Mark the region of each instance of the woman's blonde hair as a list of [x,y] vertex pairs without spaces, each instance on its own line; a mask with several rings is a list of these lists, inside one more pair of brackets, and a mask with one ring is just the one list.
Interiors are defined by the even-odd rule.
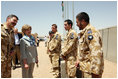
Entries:
[[30,25],[26,24],[22,26],[22,31],[25,35],[26,30],[31,29],[32,31],[32,27]]

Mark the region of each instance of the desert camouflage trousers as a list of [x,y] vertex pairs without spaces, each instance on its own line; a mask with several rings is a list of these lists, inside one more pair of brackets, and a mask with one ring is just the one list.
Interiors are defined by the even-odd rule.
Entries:
[[11,58],[6,59],[8,60],[1,61],[1,78],[11,78]]
[[59,62],[59,54],[54,53],[49,55],[51,64],[52,64],[52,73],[54,78],[59,78],[60,69]]
[[73,59],[69,59],[71,60],[67,60],[65,61],[66,67],[66,72],[69,78],[75,78],[76,74],[76,69],[75,65],[76,61]]

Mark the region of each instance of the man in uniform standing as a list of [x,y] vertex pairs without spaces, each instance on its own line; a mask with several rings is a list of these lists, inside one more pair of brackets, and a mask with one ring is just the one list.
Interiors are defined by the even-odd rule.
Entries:
[[6,24],[5,22],[1,27],[1,77],[4,78],[10,78],[11,76],[11,57],[12,59],[11,55],[12,56],[14,52],[13,53],[14,47],[14,34],[13,29],[16,24],[17,24],[18,18],[16,15],[12,15],[12,14],[8,16],[6,20]]
[[65,60],[66,66],[66,71],[69,78],[75,78],[76,73],[76,69],[75,64],[77,59],[77,55],[78,43],[78,37],[76,32],[72,29],[72,25],[73,25],[72,21],[68,19],[69,20],[65,20],[64,24],[65,28],[65,30],[69,31],[68,32],[65,39],[65,45],[63,47],[65,48],[62,48],[62,54],[61,55],[64,60]]
[[47,43],[47,54],[49,54],[50,61],[52,64],[52,56],[50,51],[49,53],[49,47],[50,45],[49,44],[54,34],[54,32],[50,31],[49,32],[49,37]]
[[89,17],[87,13],[83,12],[79,13],[76,17],[76,21],[77,25],[78,26],[80,30],[82,30],[79,34],[79,50],[78,59],[79,59],[77,63],[76,64],[77,67],[79,64],[80,69],[82,72],[83,79],[84,78],[101,78],[102,76],[104,64],[103,55],[102,42],[100,34],[94,27],[89,24]]
[[61,37],[59,33],[57,31],[57,26],[58,25],[54,24],[52,26],[52,32],[54,32],[54,34],[49,44],[50,45],[49,48],[49,52],[51,53],[52,59],[53,75],[54,78],[59,78],[60,76],[60,72],[59,59],[61,51]]

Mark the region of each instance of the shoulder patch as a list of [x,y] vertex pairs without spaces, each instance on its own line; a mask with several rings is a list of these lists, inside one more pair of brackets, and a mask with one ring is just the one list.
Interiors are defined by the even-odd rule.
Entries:
[[72,33],[70,37],[72,39],[74,39],[74,33]]
[[88,38],[88,40],[92,40],[93,39],[93,35],[89,35]]
[[92,33],[91,29],[89,29],[88,32],[88,34]]
[[55,39],[58,39],[58,35],[57,34]]

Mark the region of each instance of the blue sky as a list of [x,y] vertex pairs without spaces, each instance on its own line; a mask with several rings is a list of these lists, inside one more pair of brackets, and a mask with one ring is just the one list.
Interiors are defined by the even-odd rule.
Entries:
[[[6,17],[10,14],[14,14],[18,16],[19,18],[18,24],[15,27],[19,29],[20,32],[21,30],[21,29],[24,24],[28,24],[32,26],[32,33],[38,33],[40,37],[41,36],[48,35],[48,31],[51,30],[51,25],[53,24],[57,24],[58,26],[58,32],[59,30],[60,34],[63,34],[63,29],[64,29],[63,25],[62,12],[61,1],[19,1],[2,1],[1,4],[1,21],[3,24],[6,20]],[[78,13],[83,12],[83,11],[88,13],[90,17],[90,23],[95,27],[98,29],[107,28],[107,27],[116,26],[117,24],[117,2],[115,1],[74,1],[74,20],[75,20],[77,19],[75,18]],[[72,13],[72,1],[68,2],[69,10],[69,19],[73,20]],[[76,25],[75,21],[74,21],[75,26],[74,26],[78,33],[79,30],[77,26]]]

